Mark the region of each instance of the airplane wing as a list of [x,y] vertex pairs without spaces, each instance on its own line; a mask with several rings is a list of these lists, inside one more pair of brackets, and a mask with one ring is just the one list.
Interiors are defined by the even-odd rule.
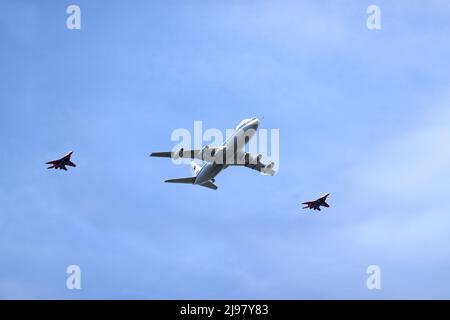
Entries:
[[163,157],[177,159],[177,158],[181,158],[196,159],[203,160],[202,157],[201,152],[203,150],[187,150],[181,149],[180,151],[166,152],[155,152],[150,154],[150,156],[155,157]]
[[61,160],[55,160],[51,161],[45,163],[47,164],[57,164],[61,162]]
[[245,160],[243,162],[245,163],[239,164],[240,163],[234,164],[230,164],[228,165],[235,166],[244,166],[251,169],[261,172],[263,174],[269,175],[273,176],[276,172],[273,169],[275,163],[273,162],[267,165],[261,162],[256,158],[249,153],[244,153],[243,156]]
[[197,159],[208,162],[213,162],[213,156],[218,152],[224,150],[220,147],[214,148],[208,148],[192,150],[184,150],[182,147],[179,151],[163,152],[155,152],[150,154],[150,156],[155,157],[163,157],[175,159],[182,158],[193,159]]
[[76,167],[76,163],[75,165],[72,161],[69,160],[66,164],[67,166]]
[[251,169],[261,172],[261,173],[273,176],[275,173],[275,171],[271,168],[273,167],[269,167],[270,165],[271,164],[267,165],[260,163],[256,164],[245,164],[244,166]]

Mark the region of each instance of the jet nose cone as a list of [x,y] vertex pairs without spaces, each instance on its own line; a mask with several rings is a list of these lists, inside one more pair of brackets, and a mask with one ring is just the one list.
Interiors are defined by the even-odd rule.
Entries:
[[260,120],[257,118],[253,118],[255,119],[251,122],[253,122],[253,126],[257,129],[258,128],[260,124]]

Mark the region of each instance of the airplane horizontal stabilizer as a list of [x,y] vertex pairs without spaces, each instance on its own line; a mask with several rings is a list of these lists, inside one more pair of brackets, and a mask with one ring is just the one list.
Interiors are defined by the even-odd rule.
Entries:
[[[194,184],[196,177],[191,177],[187,178],[171,179],[164,181],[167,183],[175,183],[190,184]],[[218,188],[218,187],[210,181],[209,181],[202,184],[199,184],[197,185],[215,190],[219,189]]]
[[178,183],[193,184],[196,178],[197,177],[189,177],[187,178],[171,179],[164,181],[167,183]]
[[198,184],[201,186],[215,190],[219,189],[218,188],[215,184],[209,181],[207,182],[202,184]]

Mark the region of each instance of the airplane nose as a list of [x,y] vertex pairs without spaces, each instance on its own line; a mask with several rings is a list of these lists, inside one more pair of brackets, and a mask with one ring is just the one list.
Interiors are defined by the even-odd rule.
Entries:
[[260,124],[260,120],[257,118],[255,118],[254,121],[254,125],[257,129],[258,128]]

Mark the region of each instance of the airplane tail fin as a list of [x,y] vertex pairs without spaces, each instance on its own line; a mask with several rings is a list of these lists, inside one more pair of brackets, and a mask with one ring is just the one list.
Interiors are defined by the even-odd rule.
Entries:
[[69,160],[66,165],[69,166],[76,167],[76,164]]

